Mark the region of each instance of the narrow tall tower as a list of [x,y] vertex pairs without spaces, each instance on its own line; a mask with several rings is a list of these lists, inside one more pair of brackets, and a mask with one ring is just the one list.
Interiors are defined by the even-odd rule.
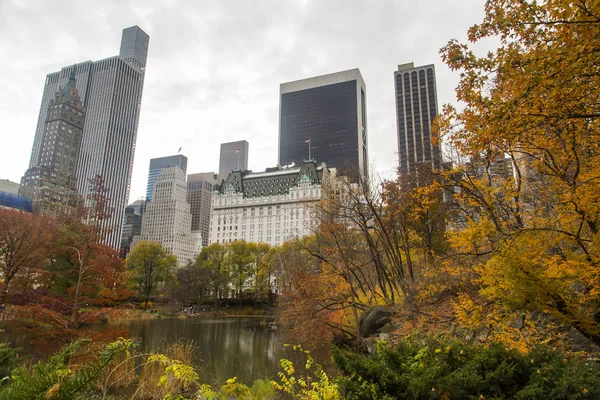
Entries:
[[293,163],[300,165],[310,157],[319,163],[325,162],[328,168],[336,168],[343,174],[348,173],[355,181],[360,176],[366,177],[368,173],[368,144],[366,102],[366,85],[358,68],[351,70],[280,84],[279,148],[278,164],[285,165]]
[[209,239],[210,218],[212,197],[214,188],[217,183],[218,175],[212,172],[189,174],[187,177],[187,200],[191,207],[192,221],[192,231],[201,231],[202,237],[202,245],[207,247]]
[[414,172],[420,164],[426,164],[438,169],[441,164],[441,155],[439,143],[433,144],[431,140],[431,126],[435,117],[438,113],[435,73],[434,65],[427,65],[415,68],[413,63],[398,65],[398,71],[394,72],[396,95],[397,124],[399,167],[400,173],[405,174]]
[[248,164],[249,144],[245,139],[240,141],[222,143],[220,147],[219,170],[218,180],[220,182],[227,177],[232,170],[241,170],[243,171],[248,169]]
[[55,217],[73,214],[77,203],[76,184],[76,169],[79,157],[84,126],[85,114],[79,94],[76,88],[75,66],[73,69],[65,86],[57,90],[46,111],[46,118],[37,159],[32,160],[34,166],[29,168],[22,179],[20,192],[24,196],[31,199],[33,212],[37,212]]
[[140,113],[142,93],[146,65],[149,37],[138,25],[123,30],[119,55],[93,62],[89,61],[78,64],[76,70],[71,66],[47,75],[30,163],[30,169],[35,166],[43,151],[44,125],[47,118],[48,108],[55,92],[66,85],[74,72],[76,80],[76,87],[86,110],[86,118],[81,141],[81,149],[76,172],[78,193],[84,200],[88,196],[90,189],[89,181],[98,175],[102,176],[106,187],[110,217],[104,220],[101,227],[106,234],[104,241],[115,249],[119,249],[123,217],[129,195],[133,161]]

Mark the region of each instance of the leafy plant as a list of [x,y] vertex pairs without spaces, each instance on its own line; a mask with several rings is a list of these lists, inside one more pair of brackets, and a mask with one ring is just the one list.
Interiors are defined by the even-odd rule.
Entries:
[[487,347],[478,347],[439,338],[411,338],[402,341],[392,348],[380,341],[375,355],[363,355],[336,348],[332,351],[333,361],[343,374],[337,381],[340,385],[345,399],[536,399],[540,398],[563,399],[597,399],[600,395],[600,366],[595,362],[544,347],[537,347],[528,354],[506,349],[503,344],[493,343]]
[[307,359],[305,366],[306,376],[296,376],[296,370],[292,361],[285,359],[281,359],[280,362],[283,371],[278,373],[280,382],[272,381],[276,388],[298,399],[315,400],[332,400],[341,398],[337,382],[331,381],[321,365],[315,362],[309,351],[304,349],[299,345],[294,345],[293,349],[305,354]]
[[107,346],[99,355],[95,361],[86,363],[81,366],[77,366],[69,361],[76,356],[83,345],[90,341],[86,339],[78,340],[67,345],[47,361],[40,361],[30,369],[19,367],[12,371],[12,381],[0,390],[0,399],[22,400],[39,399],[74,399],[79,398],[93,388],[94,384],[99,377],[103,369],[118,355],[124,352],[128,352],[136,346],[135,342],[130,339],[121,338]]

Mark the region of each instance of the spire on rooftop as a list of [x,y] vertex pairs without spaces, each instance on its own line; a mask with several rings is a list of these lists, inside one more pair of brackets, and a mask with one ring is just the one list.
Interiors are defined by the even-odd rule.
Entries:
[[74,107],[75,108],[80,109],[82,105],[80,96],[76,88],[76,74],[77,66],[75,63],[71,70],[67,84],[63,88],[59,88],[56,94],[54,102],[65,102]]

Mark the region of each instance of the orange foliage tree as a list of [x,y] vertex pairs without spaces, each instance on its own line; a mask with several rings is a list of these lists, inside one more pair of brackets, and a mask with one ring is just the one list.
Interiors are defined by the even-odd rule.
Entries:
[[10,285],[12,281],[20,276],[31,276],[35,271],[39,272],[46,263],[51,253],[51,240],[55,225],[53,220],[21,211],[0,208],[0,264],[1,280],[0,305],[4,305],[10,290]]
[[[488,330],[510,325],[517,314],[523,317],[539,311],[553,320],[570,326],[600,346],[600,126],[600,73],[598,69],[600,26],[600,2],[586,0],[533,2],[517,0],[491,0],[486,3],[486,15],[483,22],[469,29],[469,40],[474,43],[487,38],[499,38],[500,46],[494,51],[479,57],[468,45],[452,40],[442,50],[442,58],[450,68],[462,72],[457,95],[464,109],[446,106],[438,123],[441,134],[464,161],[442,175],[454,190],[456,207],[461,211],[449,234],[456,253],[475,275],[478,293],[465,293],[457,303],[458,317],[472,322],[472,315]],[[512,165],[514,173],[503,177],[489,173],[495,161],[505,157]]]

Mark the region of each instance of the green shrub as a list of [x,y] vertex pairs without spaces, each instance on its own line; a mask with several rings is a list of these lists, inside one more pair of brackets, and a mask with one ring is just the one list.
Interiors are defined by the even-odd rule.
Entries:
[[16,368],[18,361],[17,349],[12,348],[9,343],[0,343],[0,385],[1,385],[7,382],[13,369]]
[[539,347],[527,354],[505,349],[504,345],[496,343],[486,347],[477,347],[437,338],[415,338],[404,340],[391,349],[379,343],[375,356],[357,354],[337,348],[332,351],[333,361],[343,374],[338,381],[343,390],[345,399],[595,399],[600,398],[600,366],[595,362],[543,347]]

